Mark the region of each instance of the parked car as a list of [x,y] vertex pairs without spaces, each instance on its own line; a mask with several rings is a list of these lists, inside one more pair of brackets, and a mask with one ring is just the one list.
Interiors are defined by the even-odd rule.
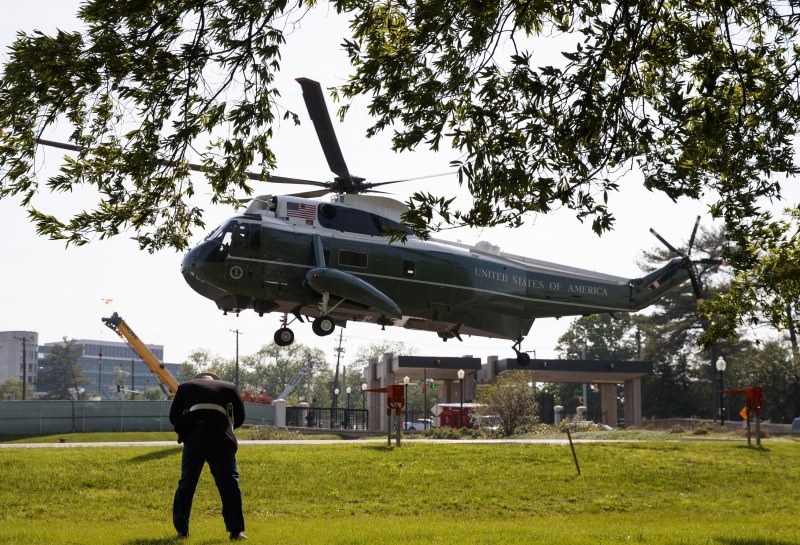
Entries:
[[421,419],[411,422],[404,422],[403,426],[403,430],[408,433],[413,433],[429,429],[434,426],[431,419]]

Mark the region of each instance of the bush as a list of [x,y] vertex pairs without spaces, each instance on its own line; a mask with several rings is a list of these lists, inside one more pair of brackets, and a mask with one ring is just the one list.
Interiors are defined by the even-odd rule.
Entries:
[[429,439],[450,439],[454,440],[461,439],[484,439],[499,438],[504,436],[499,431],[487,429],[436,427],[427,430],[419,434],[414,434]]
[[299,432],[283,429],[276,428],[272,426],[255,426],[249,429],[249,439],[254,440],[296,440],[304,438]]

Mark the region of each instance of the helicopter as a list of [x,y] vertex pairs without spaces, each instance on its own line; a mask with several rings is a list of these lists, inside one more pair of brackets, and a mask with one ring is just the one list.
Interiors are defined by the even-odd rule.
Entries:
[[[273,337],[278,347],[293,344],[295,335],[289,324],[310,320],[313,333],[323,337],[353,321],[436,333],[444,341],[470,335],[511,340],[519,365],[526,366],[531,360],[521,344],[537,318],[640,311],[660,298],[663,294],[689,279],[699,299],[700,290],[694,266],[699,263],[720,264],[716,259],[691,260],[691,250],[700,218],[695,223],[687,253],[682,253],[652,231],[676,256],[659,268],[639,278],[625,278],[507,253],[487,242],[470,245],[441,240],[416,238],[401,221],[406,205],[377,193],[376,187],[401,181],[371,183],[350,173],[338,143],[320,84],[305,77],[297,79],[328,165],[335,177],[328,182],[271,176],[266,180],[277,183],[311,185],[319,189],[287,195],[261,195],[250,200],[245,211],[226,220],[184,256],[180,271],[191,288],[214,303],[225,314],[251,309],[261,316],[268,313],[282,313],[281,325]],[[404,242],[390,242],[389,230],[405,230]],[[328,193],[334,196],[328,203],[317,200]]]

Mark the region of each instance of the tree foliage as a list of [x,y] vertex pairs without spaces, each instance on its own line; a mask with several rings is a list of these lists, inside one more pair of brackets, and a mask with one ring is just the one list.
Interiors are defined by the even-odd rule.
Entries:
[[[19,400],[23,399],[23,382],[19,378],[13,377],[7,377],[0,385],[0,400]],[[29,399],[33,399],[33,390],[30,384],[26,384],[25,398]]]
[[[435,219],[475,226],[521,225],[525,214],[567,207],[601,234],[615,225],[611,197],[628,171],[640,171],[645,187],[673,198],[711,199],[711,214],[724,219],[731,242],[726,255],[741,273],[737,290],[757,304],[728,299],[708,311],[727,315],[708,335],[733,335],[736,325],[753,316],[753,305],[798,306],[795,284],[773,268],[799,269],[800,256],[791,249],[798,218],[774,219],[766,207],[782,197],[782,182],[798,174],[796,144],[800,115],[798,86],[800,13],[795,2],[596,1],[516,2],[345,0],[318,1],[208,0],[203,2],[86,0],[79,9],[84,31],[18,34],[0,80],[0,197],[20,196],[40,234],[78,244],[130,230],[143,249],[185,248],[192,229],[203,226],[202,210],[188,201],[196,192],[189,165],[198,165],[210,183],[212,203],[249,190],[247,169],[255,168],[255,179],[267,177],[277,161],[269,143],[277,120],[299,118],[279,107],[274,79],[289,32],[308,10],[332,8],[350,21],[350,35],[341,37],[354,71],[337,93],[347,98],[366,94],[374,121],[369,133],[392,129],[394,150],[452,145],[458,153],[459,180],[474,198],[468,210],[451,210],[453,200],[436,193],[413,194],[405,220],[421,235],[437,224]],[[36,177],[37,140],[50,134],[56,125],[67,126],[78,152],[66,157],[59,173],[42,184]],[[94,190],[99,199],[94,209],[76,211],[71,218],[58,218],[34,205],[38,191],[69,192],[83,185]],[[787,313],[767,312],[778,325],[787,323]]]
[[77,359],[83,354],[83,346],[75,344],[76,340],[64,337],[62,343],[53,345],[46,358],[46,366],[38,373],[37,382],[38,389],[47,391],[46,399],[80,399],[82,387],[90,382],[83,375],[81,366],[77,363]]
[[[583,340],[587,340],[587,356],[591,359],[625,359],[638,352],[637,359],[653,362],[653,370],[642,382],[643,416],[656,418],[685,417],[718,418],[720,377],[715,365],[717,359],[722,356],[728,364],[723,378],[725,389],[739,389],[758,386],[764,389],[763,418],[776,422],[789,423],[796,417],[800,401],[800,373],[792,350],[779,341],[741,326],[734,325],[739,340],[735,342],[724,339],[699,347],[696,341],[710,329],[716,327],[719,316],[700,313],[691,287],[688,283],[664,296],[646,312],[617,321],[618,327],[610,328],[610,316],[589,316],[574,320],[570,328],[559,340],[558,350],[567,358],[582,358]],[[698,275],[706,308],[715,308],[722,301],[734,301],[741,296],[725,271],[699,264]],[[723,230],[701,230],[695,241],[693,255],[717,256],[726,241]],[[569,412],[574,411],[576,393],[574,385],[547,385]],[[670,256],[665,248],[656,247],[643,253],[640,264],[644,270],[652,270]],[[724,401],[728,420],[738,420],[737,414],[743,405],[743,398],[726,394]],[[638,334],[641,350],[633,351],[631,341]],[[620,346],[621,350],[603,350],[603,348]],[[684,253],[688,250],[684,245],[677,248]],[[589,399],[590,415],[594,400]],[[762,307],[768,312],[769,304]]]
[[475,401],[478,405],[475,410],[477,416],[497,418],[502,434],[510,437],[522,425],[535,423],[537,406],[535,397],[531,387],[527,384],[531,379],[531,372],[519,371],[504,372],[498,376],[496,383],[484,385],[476,391]]

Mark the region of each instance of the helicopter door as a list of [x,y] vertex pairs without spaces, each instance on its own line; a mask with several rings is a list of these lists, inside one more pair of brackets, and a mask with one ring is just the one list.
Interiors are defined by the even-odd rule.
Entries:
[[431,252],[424,254],[416,263],[414,276],[422,283],[417,285],[423,288],[425,304],[432,315],[432,319],[437,319],[440,313],[449,311],[451,307],[453,259],[451,255],[439,252]]

